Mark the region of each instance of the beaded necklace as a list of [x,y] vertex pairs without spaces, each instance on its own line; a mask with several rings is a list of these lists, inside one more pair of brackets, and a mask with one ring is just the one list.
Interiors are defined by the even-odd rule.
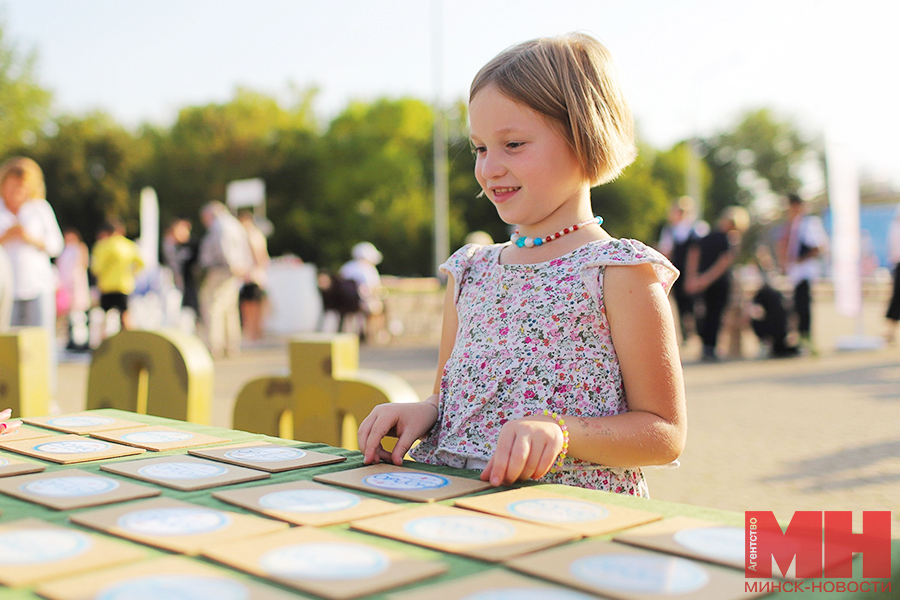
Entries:
[[552,241],[588,225],[596,223],[598,226],[604,222],[602,216],[595,216],[590,219],[566,228],[546,237],[529,238],[525,236],[520,236],[518,229],[511,235],[510,240],[512,243],[521,248],[538,246]]

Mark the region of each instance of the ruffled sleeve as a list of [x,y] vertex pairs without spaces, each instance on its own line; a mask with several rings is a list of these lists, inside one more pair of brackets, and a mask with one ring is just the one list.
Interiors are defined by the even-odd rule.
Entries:
[[458,300],[461,288],[461,284],[465,276],[467,270],[477,252],[485,247],[475,243],[465,245],[452,254],[446,261],[439,266],[439,270],[452,276],[454,281],[454,301]]
[[668,295],[672,285],[681,273],[666,257],[656,250],[637,240],[629,239],[615,239],[599,245],[595,253],[582,267],[582,277],[590,292],[597,298],[600,293],[599,271],[601,267],[610,266],[625,266],[643,264],[651,264],[658,279]]

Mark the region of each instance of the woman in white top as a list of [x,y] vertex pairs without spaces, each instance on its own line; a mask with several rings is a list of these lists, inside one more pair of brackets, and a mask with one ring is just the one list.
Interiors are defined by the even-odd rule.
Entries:
[[23,157],[14,157],[4,162],[0,167],[0,241],[7,253],[13,268],[14,288],[14,302],[11,322],[13,326],[37,326],[54,327],[55,296],[55,281],[50,260],[62,251],[64,244],[63,237],[52,208],[44,198],[45,192],[42,170],[33,160]]
[[55,299],[56,279],[50,259],[60,254],[65,244],[52,207],[44,198],[45,189],[42,171],[35,161],[24,157],[13,157],[0,165],[0,242],[8,255],[13,274],[13,303],[11,319],[11,326],[31,326],[44,328],[48,337],[48,364],[51,399],[56,396],[56,304]]

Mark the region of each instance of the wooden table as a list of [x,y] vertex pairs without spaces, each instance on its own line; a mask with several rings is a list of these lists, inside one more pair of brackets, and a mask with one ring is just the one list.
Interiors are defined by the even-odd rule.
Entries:
[[[363,466],[361,453],[319,444],[308,444],[239,431],[211,427],[110,409],[93,411],[98,414],[151,424],[162,424],[177,428],[231,439],[233,443],[264,441],[287,445],[295,445],[307,450],[345,456],[346,462],[273,474],[270,479],[231,486],[226,489],[245,486],[270,484],[312,479],[316,474],[345,470]],[[657,513],[667,517],[683,515],[731,526],[743,527],[745,518],[742,514],[689,505],[628,497],[623,495],[556,485],[540,487],[577,498],[595,500],[605,504],[636,508]],[[68,520],[69,511],[58,511],[5,495],[0,495],[0,524],[26,517],[38,518],[52,523],[74,527]],[[894,540],[892,547],[893,593],[885,595],[878,593],[776,593],[767,598],[819,597],[834,599],[855,599],[900,598],[900,540]],[[447,553],[434,553],[450,567],[447,573],[418,584],[423,586],[454,579],[502,566]],[[217,509],[245,513],[249,512],[211,497],[211,493],[224,487],[190,492],[162,488],[162,496],[195,503]],[[101,461],[82,463],[68,467],[0,451],[0,456],[41,463],[49,471],[70,468],[75,468],[112,477],[118,476],[100,470],[100,465],[111,461]],[[412,464],[422,470],[477,479],[477,472],[418,464]],[[0,588],[0,597],[14,599],[31,599],[38,598],[30,588]],[[131,460],[171,454],[184,454],[186,450],[174,450],[115,460]],[[232,570],[237,578],[268,583],[284,590],[291,589]],[[370,543],[383,543],[395,549],[399,543],[367,535],[366,541]],[[347,524],[325,528],[336,531],[348,530]],[[386,593],[366,597],[373,599],[386,597]],[[163,551],[150,549],[154,555],[164,555]],[[854,564],[854,572],[861,572],[860,564]],[[191,560],[212,563],[202,557]],[[375,496],[393,502],[403,502],[380,496]]]

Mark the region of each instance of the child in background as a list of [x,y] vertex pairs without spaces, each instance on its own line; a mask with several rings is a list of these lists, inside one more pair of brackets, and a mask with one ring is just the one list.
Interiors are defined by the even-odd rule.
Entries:
[[[687,435],[684,387],[672,313],[666,294],[678,273],[665,257],[638,241],[613,238],[600,227],[602,218],[592,216],[590,187],[613,180],[635,157],[632,115],[620,90],[606,49],[589,35],[573,34],[562,37],[529,41],[502,52],[479,72],[470,88],[469,113],[476,179],[504,222],[517,226],[510,243],[463,246],[443,266],[448,282],[435,393],[422,403],[378,405],[359,427],[358,439],[366,464],[386,460],[398,465],[417,438],[425,437],[410,453],[416,460],[453,467],[482,469],[481,479],[497,485],[532,479],[643,496],[649,495],[640,466],[668,464],[680,455]],[[399,437],[393,452],[386,451],[380,443],[385,434]]]
[[[131,329],[131,324],[128,311],[128,296],[135,290],[135,275],[142,269],[144,264],[138,245],[124,236],[125,228],[119,221],[109,221],[101,227],[91,258],[91,272],[97,277],[97,287],[100,292],[100,305],[105,314],[116,308],[119,315],[121,329]],[[102,331],[106,333],[105,326]]]

